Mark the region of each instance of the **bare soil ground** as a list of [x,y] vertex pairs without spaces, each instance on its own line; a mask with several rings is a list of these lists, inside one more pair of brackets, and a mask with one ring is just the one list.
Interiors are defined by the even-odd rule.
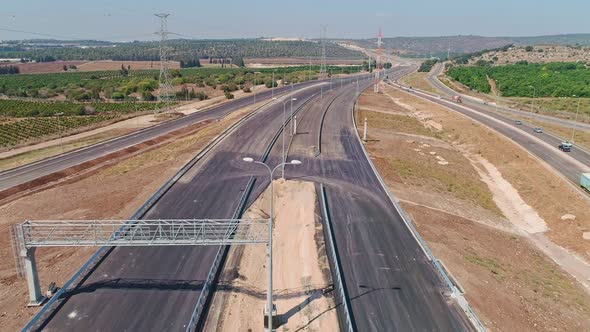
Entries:
[[[159,61],[110,61],[104,60],[106,61],[92,61],[81,64],[77,66],[77,70],[85,72],[90,71],[113,71],[120,70],[123,65],[126,69],[129,65],[132,70],[147,70],[152,69],[154,70],[159,69]],[[180,64],[176,61],[170,61],[169,65],[171,69],[180,69]]]
[[[188,160],[203,146],[224,129],[252,110],[247,108],[233,114],[221,121],[210,124],[195,133],[176,139],[161,147],[119,162],[113,161],[110,165],[95,172],[60,185],[13,201],[0,207],[0,313],[2,320],[2,330],[15,331],[22,327],[38,309],[26,307],[28,297],[25,280],[16,277],[9,235],[9,226],[27,219],[126,219]],[[96,248],[55,248],[38,250],[37,258],[40,280],[43,290],[52,281],[62,284],[95,252]]]
[[0,64],[0,66],[7,66],[11,65],[18,66],[21,74],[53,73],[63,72],[63,65],[70,66],[70,65],[79,66],[87,62],[88,61],[56,61],[54,62],[28,63],[14,63]]
[[[484,127],[447,110],[397,90],[385,88],[384,92],[376,95],[371,91],[365,92],[359,101],[360,118],[369,117],[369,140],[367,147],[376,166],[437,257],[443,262],[466,291],[466,297],[486,326],[493,331],[533,330],[538,331],[577,331],[590,329],[590,296],[580,284],[554,261],[561,263],[566,271],[581,272],[588,279],[588,264],[575,257],[590,257],[590,243],[581,236],[590,226],[590,210],[586,202],[557,176],[545,168],[517,146]],[[555,243],[570,250],[566,255],[574,261],[567,262],[554,254],[551,259],[537,248],[536,236],[546,236],[553,247]],[[575,219],[561,220],[566,213],[574,215]]]
[[[313,183],[307,182],[275,180],[275,222],[273,230],[273,278],[274,300],[282,326],[276,331],[338,331],[338,319],[331,291],[331,281],[328,263],[324,247],[322,226],[318,217],[316,193]],[[263,310],[266,298],[266,246],[254,246],[234,247],[230,249],[229,261],[224,270],[221,290],[216,295],[212,311],[217,317],[204,329],[214,331],[254,331],[261,330],[263,325]],[[269,194],[268,188],[245,214],[245,218],[268,218]]]

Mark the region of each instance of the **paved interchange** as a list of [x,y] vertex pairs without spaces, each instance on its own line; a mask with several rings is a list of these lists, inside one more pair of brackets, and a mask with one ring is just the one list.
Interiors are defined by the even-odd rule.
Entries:
[[[446,295],[445,287],[381,187],[368,164],[354,130],[351,114],[357,91],[356,79],[353,84],[336,85],[320,99],[317,87],[296,91],[295,109],[302,105],[299,115],[298,133],[290,143],[289,157],[300,159],[305,163],[298,168],[286,170],[287,178],[298,178],[324,183],[327,189],[331,215],[343,266],[343,272],[351,300],[354,317],[359,330],[467,330],[471,328],[459,309]],[[35,329],[60,330],[185,330],[218,247],[121,248],[111,250],[58,302],[36,322]],[[259,160],[282,124],[283,103],[273,103],[242,124],[191,169],[145,214],[144,218],[229,218],[235,209],[251,174],[257,174],[257,181],[249,201],[253,201],[268,184],[264,174],[241,161],[242,156],[252,156]],[[267,163],[275,166],[281,159],[281,144],[273,144]],[[321,136],[321,154],[315,158],[311,146],[316,146]],[[371,80],[359,83],[360,91],[371,85]],[[396,70],[398,75],[407,69]]]
[[[352,78],[342,85],[336,81],[332,91],[324,84],[323,98],[318,97],[320,88],[311,84],[299,86],[294,95],[298,99],[293,106],[298,112],[298,134],[293,137],[287,134],[289,158],[300,159],[305,163],[293,169],[286,169],[287,178],[313,181],[325,185],[345,281],[357,329],[364,331],[401,330],[468,330],[472,328],[458,306],[449,297],[445,286],[378,182],[365,157],[356,135],[351,113],[358,92],[371,85],[371,80],[362,80],[357,88],[356,79]],[[161,247],[157,248],[113,248],[60,300],[36,322],[34,329],[59,330],[185,330],[218,247]],[[266,148],[271,147],[267,162],[272,166],[281,161],[281,144],[271,142],[282,124],[283,103],[272,103],[240,126],[185,174],[143,217],[147,219],[166,218],[231,218],[251,174],[258,177],[248,203],[253,201],[268,184],[264,173],[240,161],[244,155],[262,159]],[[512,139],[574,181],[590,160],[588,153],[574,148],[567,159],[555,148],[557,139],[548,135],[534,136],[514,125],[512,120],[471,102],[465,104],[478,112],[467,110],[422,92],[410,91],[421,97],[443,105],[480,121]],[[238,105],[220,105],[202,116],[212,117],[231,112]],[[394,79],[410,69],[398,67],[392,75]],[[318,147],[322,152],[316,156]]]

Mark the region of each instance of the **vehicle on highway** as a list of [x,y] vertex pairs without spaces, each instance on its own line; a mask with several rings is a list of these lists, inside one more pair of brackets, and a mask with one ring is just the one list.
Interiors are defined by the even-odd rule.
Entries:
[[567,142],[560,142],[562,143],[558,146],[560,150],[564,151],[565,152],[570,152],[571,150],[572,144],[566,141]]
[[590,173],[582,173],[580,179],[580,186],[586,190],[590,192]]
[[516,120],[515,123],[517,125],[523,125],[523,122],[519,120]]
[[461,96],[456,95],[454,96],[453,97],[453,101],[456,103],[462,103],[462,99]]
[[438,99],[442,99],[444,98],[440,95],[438,95],[437,97]]
[[536,133],[543,133],[543,129],[539,127],[537,127],[532,130]]

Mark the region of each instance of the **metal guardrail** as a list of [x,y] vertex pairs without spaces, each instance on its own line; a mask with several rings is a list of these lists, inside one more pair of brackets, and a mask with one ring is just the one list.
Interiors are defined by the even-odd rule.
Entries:
[[[256,114],[273,101],[268,101],[257,109],[241,119],[225,130],[214,138],[204,147],[190,160],[172,177],[153,194],[129,219],[141,219],[149,209],[191,168],[226,137],[244,122]],[[104,257],[112,251],[112,247],[101,247],[96,252],[63,286],[23,328],[21,332],[31,331],[40,319],[44,316],[54,302],[55,303],[82,275],[82,274],[90,269]]]
[[335,290],[339,296],[344,308],[344,315],[346,326],[344,330],[348,332],[354,332],[357,330],[353,314],[351,308],[350,299],[345,284],[344,278],[341,269],[341,264],[336,245],[336,241],[329,215],[326,192],[325,188],[322,183],[320,185],[322,209],[324,213],[324,218],[327,231],[327,236],[331,251],[329,251],[334,267],[333,275],[334,277]]
[[405,213],[394,196],[393,196],[385,182],[374,165],[361,139],[357,129],[357,125],[354,113],[357,104],[356,101],[352,108],[351,114],[353,122],[355,134],[367,161],[378,180],[383,190],[384,190],[394,207],[398,212],[411,234],[416,240],[428,259],[433,265],[435,270],[449,290],[476,330],[481,332],[486,331],[485,328],[462,294],[453,283],[436,258],[432,253],[426,243],[419,234],[409,217]]

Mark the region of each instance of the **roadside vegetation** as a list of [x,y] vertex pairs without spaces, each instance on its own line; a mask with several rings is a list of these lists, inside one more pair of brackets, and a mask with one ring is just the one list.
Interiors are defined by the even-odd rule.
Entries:
[[438,62],[438,59],[431,59],[424,61],[421,65],[418,70],[418,72],[429,72],[431,71],[433,66]]
[[491,92],[492,88],[488,79],[492,79],[501,95],[507,97],[555,97],[569,97],[574,96],[590,98],[590,69],[583,63],[561,63],[531,64],[524,61],[517,64],[493,67],[483,64],[471,66],[452,67],[447,71],[447,75],[474,90],[485,93]]
[[420,72],[417,72],[410,74],[403,77],[399,80],[402,84],[420,89],[426,91],[434,93],[438,93],[436,89],[431,86],[426,80],[428,73]]
[[[0,75],[0,96],[46,99],[61,97],[69,100],[80,101],[105,100],[139,100],[152,101],[157,94],[159,72],[155,70],[134,70],[129,67],[122,67],[120,71],[77,72],[41,74]],[[224,92],[232,92],[247,86],[264,84],[271,88],[274,71],[275,87],[279,81],[290,84],[317,78],[319,67],[298,66],[296,67],[255,69],[241,68],[201,68],[177,69],[171,70],[171,82],[180,98],[185,99],[204,99],[208,97],[198,94],[199,88],[209,87],[213,89],[219,88]],[[350,73],[358,72],[360,66],[350,66],[346,67],[328,67],[329,74]]]
[[[119,71],[79,72],[70,72],[43,74],[0,75],[0,107],[0,148],[12,147],[61,134],[65,135],[117,121],[123,118],[142,114],[147,111],[161,109],[164,105],[155,102],[159,87],[158,80],[159,71],[153,70],[134,70],[123,65]],[[262,85],[269,88],[317,79],[319,72],[319,66],[300,66],[294,67],[257,69],[239,68],[196,68],[171,70],[171,80],[176,100],[204,100],[214,96],[223,96],[227,99],[233,99],[235,91],[241,90],[245,93],[251,93],[254,85]],[[356,73],[364,68],[368,69],[368,62],[362,66],[328,67],[328,75]]]

